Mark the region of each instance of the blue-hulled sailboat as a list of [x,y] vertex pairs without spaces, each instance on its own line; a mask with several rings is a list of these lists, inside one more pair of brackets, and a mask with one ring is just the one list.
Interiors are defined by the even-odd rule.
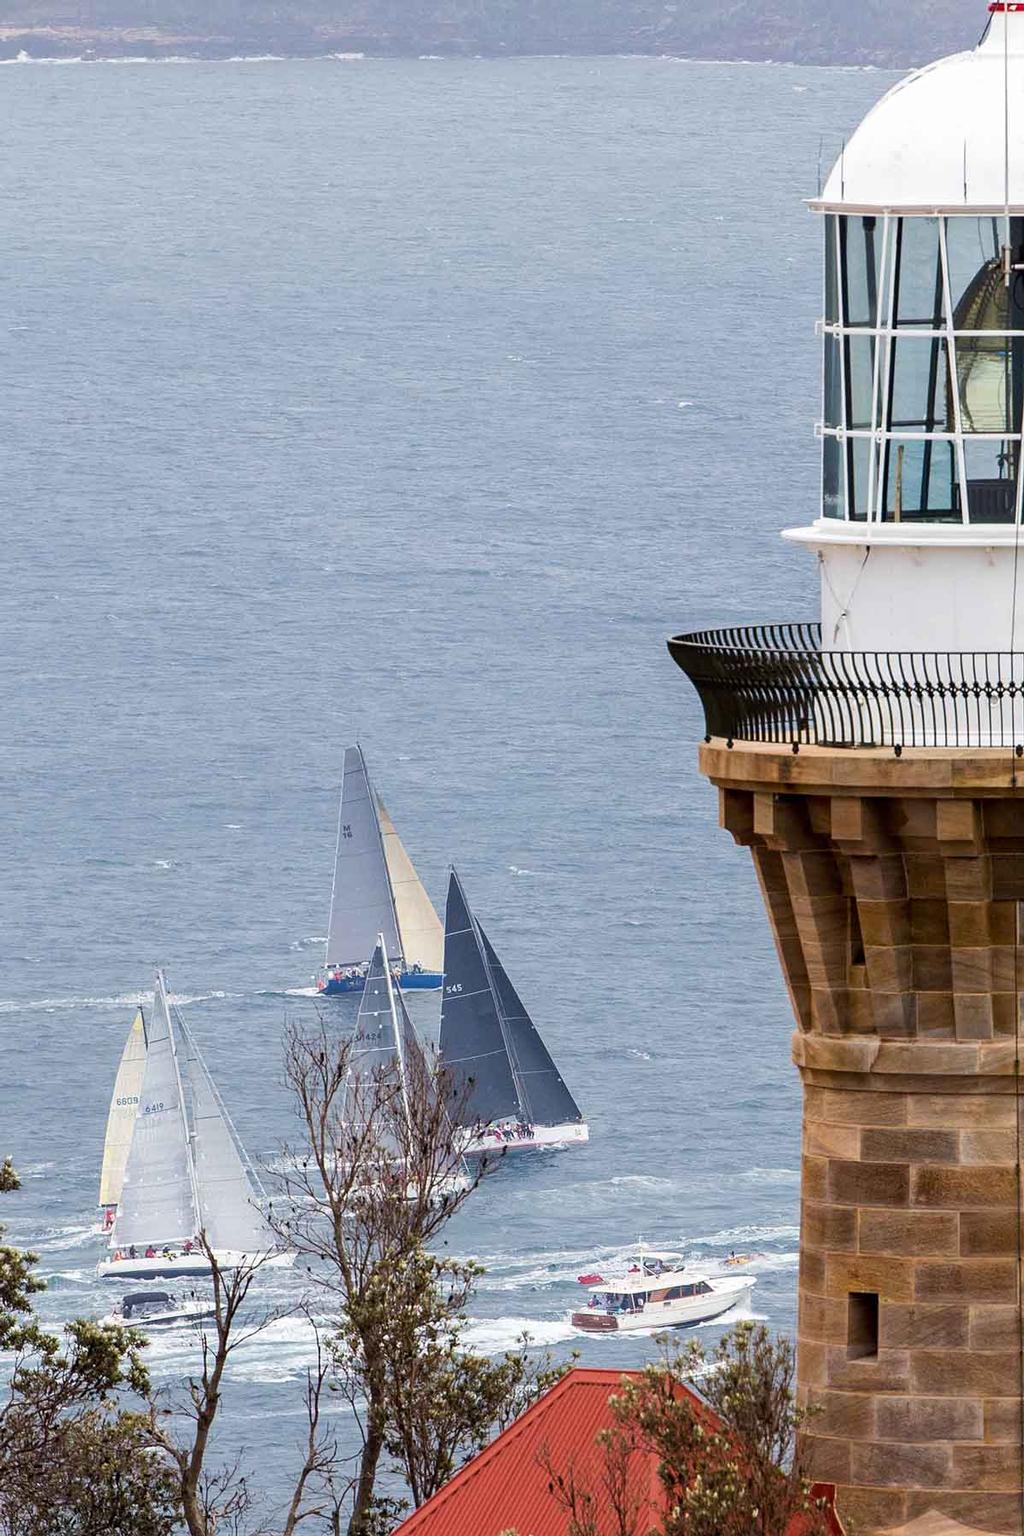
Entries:
[[384,805],[370,782],[362,749],[357,745],[346,750],[333,887],[324,971],[316,978],[319,992],[326,996],[364,991],[368,962],[382,934],[397,984],[404,990],[436,990],[441,988],[444,940],[442,926]]

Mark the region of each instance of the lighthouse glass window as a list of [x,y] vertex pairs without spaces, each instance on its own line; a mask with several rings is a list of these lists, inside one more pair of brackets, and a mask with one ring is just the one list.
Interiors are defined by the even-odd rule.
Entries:
[[824,415],[823,424],[823,512],[826,517],[885,522],[1006,523],[1020,517],[1019,477],[1024,403],[1024,269],[1024,220],[971,216],[828,216],[826,222]]

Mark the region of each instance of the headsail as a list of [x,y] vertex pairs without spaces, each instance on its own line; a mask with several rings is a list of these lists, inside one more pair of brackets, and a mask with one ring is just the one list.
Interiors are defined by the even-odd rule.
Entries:
[[131,1244],[177,1242],[195,1235],[199,1227],[198,1214],[183,1095],[173,1030],[163,974],[158,971],[139,1103],[126,1165],[121,1199],[111,1239],[113,1249]]
[[388,951],[395,959],[402,955],[395,904],[385,857],[381,828],[361,749],[357,746],[346,749],[326,958],[327,966],[362,966],[373,949],[378,933],[384,935]]
[[439,973],[443,967],[444,929],[382,800],[378,794],[377,804],[387,866],[395,903],[402,955],[406,967],[410,969],[418,965],[425,971]]
[[278,1242],[264,1215],[260,1203],[263,1194],[192,1034],[182,1023],[182,1033],[187,1047],[186,1070],[191,1090],[195,1169],[201,1224],[212,1249],[240,1252],[251,1256],[272,1251]]
[[146,1059],[146,1033],[144,1016],[141,1007],[137,1012],[124,1047],[115,1080],[107,1122],[98,1203],[104,1207],[115,1207],[120,1201],[126,1164],[134,1130]]
[[[394,987],[384,938],[379,935],[371,958],[359,1007],[346,1087],[345,1119],[353,1129],[379,1111],[378,1086],[381,1075],[392,1069],[402,1072]],[[401,1155],[398,1136],[389,1137],[388,1155],[397,1158]],[[403,1081],[403,1109],[407,1113]]]
[[441,1064],[451,1072],[456,1088],[455,1119],[465,1127],[520,1117],[524,1112],[509,1053],[505,1029],[496,993],[492,986],[479,937],[457,874],[451,871],[446,907],[444,969],[440,1038]]
[[584,1122],[582,1112],[563,1080],[547,1048],[478,920],[476,924],[504,1018],[516,1078],[519,1084],[525,1113],[532,1123],[543,1125],[561,1125]]

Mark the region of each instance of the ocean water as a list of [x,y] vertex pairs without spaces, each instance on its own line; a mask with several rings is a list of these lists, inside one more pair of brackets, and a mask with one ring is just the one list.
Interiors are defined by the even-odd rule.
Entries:
[[[590,1147],[508,1163],[487,1181],[448,1232],[451,1249],[488,1267],[472,1309],[474,1342],[500,1352],[523,1332],[563,1353],[579,1275],[640,1236],[721,1260],[732,1248],[757,1251],[754,1314],[791,1329],[795,1302],[800,1089],[787,1051],[792,1022],[748,856],[717,829],[715,795],[696,773],[699,709],[663,642],[686,626],[813,615],[814,567],[776,534],[813,514],[817,491],[819,227],[802,206],[825,162],[887,82],[879,74],[653,60],[20,65],[3,68],[0,448],[0,779],[4,796],[0,891],[0,1147],[22,1170],[25,1188],[2,1206],[15,1241],[34,1244],[51,1286],[40,1306],[49,1320],[105,1310],[90,1230],[111,1076],[134,1008],[162,962],[252,1154],[271,1163],[294,1128],[279,1059],[282,1022],[311,1016],[310,984],[326,925],[341,752],[358,739],[427,885],[439,901],[451,859],[588,1116]],[[311,1350],[306,1325],[285,1318],[238,1357],[219,1447],[249,1451],[272,1510],[283,1495],[302,1423],[301,1376]],[[638,1364],[655,1346],[639,1338],[582,1343],[588,1363]],[[194,1358],[187,1338],[154,1345],[154,1375],[170,1391]],[[302,1276],[266,1279],[269,1299],[297,1300]],[[436,1031],[437,998],[414,999],[421,1028]]]

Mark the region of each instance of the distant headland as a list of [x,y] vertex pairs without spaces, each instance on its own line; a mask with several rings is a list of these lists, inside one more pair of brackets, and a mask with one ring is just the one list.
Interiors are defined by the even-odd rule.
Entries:
[[773,0],[772,6],[755,6],[736,0],[201,0],[18,0],[0,6],[0,59],[170,57],[221,58],[268,55],[304,57],[330,54],[474,56],[644,54],[703,58],[890,67],[910,66],[936,54],[974,45],[984,10],[961,0],[855,0]]

